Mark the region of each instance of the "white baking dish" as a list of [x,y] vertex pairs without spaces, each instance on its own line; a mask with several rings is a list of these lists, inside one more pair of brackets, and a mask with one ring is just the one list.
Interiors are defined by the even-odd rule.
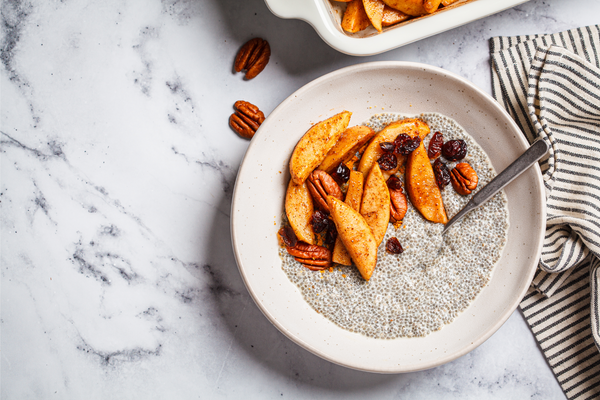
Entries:
[[433,14],[407,21],[397,25],[386,28],[381,34],[371,27],[356,34],[350,34],[343,31],[340,24],[345,4],[327,0],[265,0],[268,7],[278,17],[288,19],[300,19],[309,23],[326,43],[340,52],[352,55],[363,56],[381,53],[436,34],[443,32],[504,10],[525,2],[529,0],[461,0],[446,9],[440,9]]

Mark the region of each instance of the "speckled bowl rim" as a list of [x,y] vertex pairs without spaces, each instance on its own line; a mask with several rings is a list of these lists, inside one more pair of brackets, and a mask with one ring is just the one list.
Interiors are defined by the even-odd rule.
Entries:
[[[441,365],[464,355],[476,348],[498,330],[514,311],[527,291],[536,269],[541,251],[546,216],[544,187],[539,166],[535,165],[506,188],[512,229],[513,206],[524,208],[523,212],[531,214],[531,221],[523,221],[518,234],[527,231],[525,236],[519,236],[517,240],[523,240],[510,255],[517,265],[503,265],[505,254],[495,268],[491,281],[470,306],[452,323],[424,338],[374,339],[344,330],[316,313],[300,295],[298,289],[281,270],[281,260],[269,253],[278,245],[276,235],[283,210],[283,200],[288,179],[287,161],[296,142],[312,124],[346,108],[343,103],[322,107],[327,101],[313,96],[321,90],[323,98],[342,89],[353,91],[353,87],[339,88],[345,85],[353,85],[353,78],[362,78],[360,83],[368,92],[370,75],[377,82],[397,79],[408,86],[419,80],[421,75],[431,80],[430,86],[441,93],[447,88],[465,100],[467,96],[490,113],[489,120],[498,127],[490,132],[489,140],[502,140],[513,145],[500,152],[491,153],[475,134],[470,132],[488,153],[497,171],[504,168],[529,146],[513,120],[495,100],[467,80],[446,70],[418,63],[389,61],[359,64],[332,72],[307,84],[288,97],[270,114],[254,137],[241,164],[234,190],[231,212],[232,245],[240,273],[249,292],[258,307],[272,324],[294,342],[320,357],[348,368],[379,373],[397,373],[417,371]],[[423,359],[405,363],[387,354],[410,346],[420,349]],[[435,335],[435,340],[444,343],[443,334],[451,331],[452,337],[446,340],[449,352],[431,348],[432,358],[427,358],[428,339]],[[453,114],[442,110],[413,108],[409,109],[382,110],[409,113],[437,111],[454,118],[469,131],[460,121],[461,110]],[[491,303],[511,290],[510,297],[499,300],[498,310],[485,310],[485,304],[477,304],[483,296]],[[471,325],[465,328],[465,342],[455,347],[452,343],[463,340],[461,328],[450,328],[464,319]],[[291,121],[304,113],[309,116],[303,125]],[[495,280],[507,276],[504,289],[495,287]],[[478,318],[488,319],[484,327],[472,326],[471,320],[479,322]],[[338,94],[349,103],[362,101]],[[355,120],[353,115],[351,126],[360,123],[367,118]],[[273,159],[268,155],[276,151],[283,153]],[[404,357],[411,358],[414,354],[406,352]],[[266,196],[269,190],[273,188],[273,196]],[[444,103],[450,109],[456,105]],[[512,239],[509,232],[508,249]],[[268,210],[276,202],[279,206]],[[362,113],[383,111],[375,110]]]

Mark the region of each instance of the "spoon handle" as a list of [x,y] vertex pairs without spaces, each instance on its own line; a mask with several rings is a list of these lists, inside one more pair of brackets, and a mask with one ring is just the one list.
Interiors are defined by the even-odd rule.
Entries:
[[532,144],[524,153],[479,191],[472,198],[463,209],[452,218],[444,227],[442,234],[446,232],[454,223],[461,219],[464,215],[483,204],[513,180],[538,161],[541,157],[545,155],[549,148],[548,144],[544,140],[540,139]]

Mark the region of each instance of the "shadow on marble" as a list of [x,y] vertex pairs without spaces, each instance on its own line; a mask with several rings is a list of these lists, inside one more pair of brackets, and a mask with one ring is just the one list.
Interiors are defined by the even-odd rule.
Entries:
[[[292,76],[321,75],[323,71],[330,71],[346,64],[349,57],[336,51],[323,42],[312,27],[304,21],[279,18],[272,14],[263,0],[250,0],[242,2],[235,0],[208,0],[214,2],[216,10],[220,12],[220,21],[228,32],[228,36],[234,38],[240,48],[248,40],[254,37],[261,37],[268,41],[271,47],[271,56],[270,63],[275,63],[282,66],[287,74]],[[360,63],[361,58],[350,58]],[[232,54],[232,66],[236,54]],[[309,50],[310,57],[306,57]],[[196,0],[201,2],[207,0]],[[277,35],[272,34],[277,31]]]

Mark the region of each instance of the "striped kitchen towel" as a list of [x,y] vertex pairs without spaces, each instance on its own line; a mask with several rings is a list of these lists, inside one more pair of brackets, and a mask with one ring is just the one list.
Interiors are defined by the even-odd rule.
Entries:
[[532,35],[512,37],[494,37],[490,41],[493,95],[506,109],[520,127],[530,143],[541,137],[550,144],[550,152],[540,163],[545,184],[547,203],[547,224],[541,259],[530,290],[521,303],[521,309],[537,341],[565,394],[570,399],[587,399],[600,398],[600,126],[600,24],[549,35]]

